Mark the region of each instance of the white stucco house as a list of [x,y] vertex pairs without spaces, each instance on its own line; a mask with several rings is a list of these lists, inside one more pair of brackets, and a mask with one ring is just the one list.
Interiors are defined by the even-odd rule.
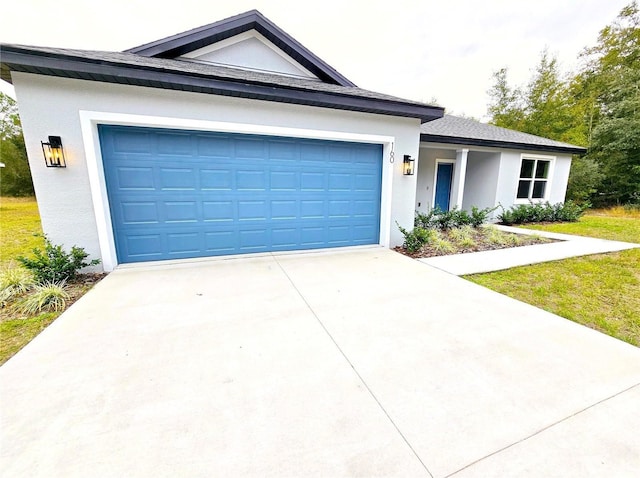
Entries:
[[1,44],[1,76],[15,87],[43,229],[53,242],[84,247],[108,271],[123,263],[374,244],[390,247],[403,243],[396,224],[411,228],[415,210],[484,207],[533,200],[564,201],[572,154],[584,153],[579,147],[446,115],[443,108],[360,89],[256,10],[121,52],[93,51]]

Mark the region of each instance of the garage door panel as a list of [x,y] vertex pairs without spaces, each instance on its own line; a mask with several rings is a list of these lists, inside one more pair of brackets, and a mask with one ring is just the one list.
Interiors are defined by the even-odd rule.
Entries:
[[196,137],[196,156],[199,157],[228,159],[233,156],[233,144],[232,140],[229,136],[223,135],[212,136],[210,135],[198,134]]
[[149,191],[155,189],[154,178],[154,172],[153,168],[147,167],[118,167],[116,171],[117,188],[121,190],[140,190]]
[[288,250],[295,249],[300,242],[300,238],[299,229],[292,227],[273,227],[271,234],[271,244],[273,250]]
[[242,137],[238,137],[234,140],[235,150],[235,157],[244,160],[248,159],[263,162],[267,156],[266,151],[266,145],[265,140],[257,138]]
[[228,230],[212,231],[208,231],[204,232],[204,243],[205,251],[211,255],[228,254],[232,254],[236,252],[236,248],[237,234],[234,227]]
[[162,167],[164,168],[159,168],[160,188],[164,190],[176,190],[195,191],[197,188],[197,174],[195,168],[180,168],[174,167],[168,168]]
[[200,169],[200,189],[203,191],[228,191],[233,189],[233,172],[229,169]]
[[236,172],[236,189],[240,191],[244,190],[255,191],[265,191],[268,186],[267,175],[265,171],[261,170],[240,170]]
[[166,241],[168,253],[171,255],[187,254],[190,256],[197,254],[203,249],[203,234],[200,232],[175,232],[166,234]]
[[273,140],[268,142],[268,151],[269,155],[268,157],[271,162],[276,165],[284,165],[293,163],[297,161],[299,156],[298,144],[294,141]]
[[157,260],[162,258],[163,253],[162,234],[146,233],[141,233],[137,234],[133,233],[128,235],[121,240],[119,244],[125,251],[128,256],[140,261],[149,260]]
[[380,226],[381,146],[310,140],[201,132],[179,132],[136,127],[100,126],[99,131],[116,248],[119,263],[255,252],[279,251],[378,243]]
[[272,168],[270,172],[270,191],[295,191],[300,188],[299,175],[296,171]]
[[110,145],[115,153],[140,153],[150,158],[150,154],[152,143],[152,135],[149,131],[137,130],[131,130],[127,131],[122,131],[117,135],[112,137],[112,140]]
[[154,201],[148,201],[144,202],[138,201],[133,201],[129,202],[121,202],[120,207],[121,221],[125,224],[129,225],[140,224],[156,224],[160,222],[160,215],[158,211],[157,203]]
[[236,218],[234,201],[228,200],[224,200],[222,201],[203,201],[203,213],[202,220],[206,222],[233,222]]
[[168,201],[170,202],[163,202],[165,222],[170,223],[197,223],[201,215],[197,201]]

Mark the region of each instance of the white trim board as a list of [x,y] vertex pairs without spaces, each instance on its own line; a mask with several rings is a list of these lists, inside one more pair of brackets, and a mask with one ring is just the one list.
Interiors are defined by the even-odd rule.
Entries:
[[182,118],[127,114],[81,110],[79,114],[87,167],[103,267],[105,271],[111,271],[118,265],[103,165],[97,126],[101,124],[205,131],[250,134],[367,143],[383,145],[380,223],[379,244],[384,247],[389,247],[391,232],[391,198],[393,178],[393,164],[384,159],[389,157],[395,138],[391,136],[376,135],[273,126],[188,119]]

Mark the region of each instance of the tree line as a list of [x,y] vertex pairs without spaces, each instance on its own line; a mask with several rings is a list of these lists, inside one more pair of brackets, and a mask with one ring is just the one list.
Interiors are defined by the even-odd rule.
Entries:
[[581,157],[574,157],[568,185],[567,198],[600,206],[625,203],[640,203],[640,16],[637,0],[622,9],[614,21],[600,31],[596,45],[584,49],[580,55],[581,64],[577,71],[563,76],[560,72],[557,58],[544,50],[529,82],[523,86],[511,86],[507,80],[508,71],[505,67],[494,73],[494,84],[489,91],[490,101],[488,110],[492,124],[589,148],[587,154]]
[[34,192],[23,135],[18,114],[16,103],[12,98],[0,92],[0,196],[33,196]]

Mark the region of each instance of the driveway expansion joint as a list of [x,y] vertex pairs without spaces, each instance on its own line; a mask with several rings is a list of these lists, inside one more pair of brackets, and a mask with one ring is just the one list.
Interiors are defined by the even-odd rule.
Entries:
[[364,386],[370,395],[374,400],[395,429],[431,478],[435,478],[432,473],[390,415],[351,361],[332,335],[303,295],[282,265],[278,260],[277,255],[272,255],[274,260],[304,303],[337,349],[354,372],[358,379]]
[[533,433],[482,457],[447,475],[442,478],[449,478],[487,459],[528,440],[564,422],[608,401],[621,395],[637,387],[640,387],[640,382],[592,404],[548,425]]

